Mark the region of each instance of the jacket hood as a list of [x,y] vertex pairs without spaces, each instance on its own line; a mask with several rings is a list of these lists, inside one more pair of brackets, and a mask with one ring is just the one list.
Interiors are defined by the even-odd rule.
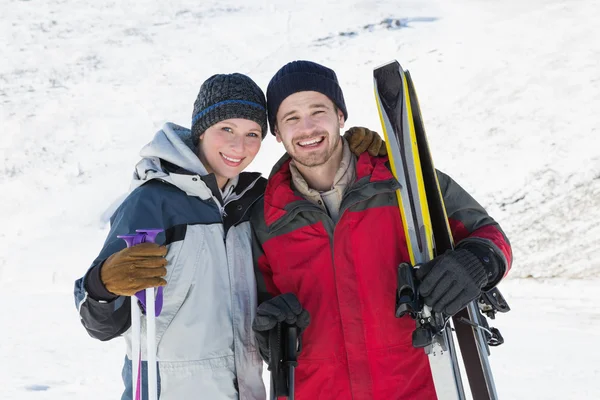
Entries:
[[191,142],[191,130],[169,122],[157,132],[152,140],[141,149],[140,154],[142,158],[136,165],[130,187],[131,191],[151,180],[158,179],[172,184],[189,194],[198,196],[205,200],[212,197],[212,192],[202,181],[199,185],[192,180],[194,175],[204,176],[208,174],[206,169],[196,154],[196,150]]
[[139,179],[144,180],[151,171],[160,171],[167,172],[161,164],[161,160],[165,161],[192,173],[204,176],[208,173],[205,167],[197,156],[196,149],[192,143],[190,129],[168,122],[157,132],[152,140],[141,149],[140,155],[143,159],[136,165],[136,174]]

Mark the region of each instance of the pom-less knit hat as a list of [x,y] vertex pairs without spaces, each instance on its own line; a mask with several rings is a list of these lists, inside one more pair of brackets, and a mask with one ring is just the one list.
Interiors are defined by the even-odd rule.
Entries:
[[316,63],[308,61],[293,61],[283,66],[273,77],[268,85],[267,92],[267,98],[268,118],[272,134],[275,134],[274,130],[277,112],[282,102],[289,96],[295,93],[303,91],[315,91],[326,95],[342,112],[347,121],[348,116],[342,91],[339,85],[335,72],[331,69]]
[[200,135],[209,127],[221,121],[232,118],[242,118],[257,122],[261,126],[262,139],[267,134],[266,102],[264,93],[252,79],[245,75],[237,73],[231,74],[217,74],[209,78],[202,84],[195,102],[192,117],[192,138],[194,145],[198,145]]

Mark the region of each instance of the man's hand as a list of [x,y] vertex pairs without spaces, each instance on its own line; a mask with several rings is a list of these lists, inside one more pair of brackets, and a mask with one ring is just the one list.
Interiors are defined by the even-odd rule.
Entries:
[[167,251],[166,247],[153,243],[143,243],[138,245],[126,248],[112,255],[103,263],[100,271],[100,275],[102,282],[108,291],[116,295],[127,296],[131,296],[143,289],[154,287],[163,286],[167,283],[163,278],[167,273],[166,267],[167,261],[165,258]]
[[387,150],[384,142],[377,132],[372,131],[367,128],[361,127],[353,127],[344,133],[344,137],[347,141],[352,152],[357,156],[359,156],[366,151],[372,156],[382,156],[387,155]]
[[289,325],[295,325],[298,329],[300,334],[307,328],[310,323],[310,316],[307,310],[303,309],[297,297],[292,293],[285,293],[266,301],[259,305],[252,326],[259,348],[260,354],[266,362],[269,362],[269,334],[270,330],[276,327],[277,323],[281,323],[285,322]]
[[454,315],[480,296],[481,290],[488,282],[488,268],[480,258],[466,248],[461,248],[449,251],[420,266],[416,271],[416,277],[420,281],[419,290],[425,302],[434,312],[443,313],[448,316]]

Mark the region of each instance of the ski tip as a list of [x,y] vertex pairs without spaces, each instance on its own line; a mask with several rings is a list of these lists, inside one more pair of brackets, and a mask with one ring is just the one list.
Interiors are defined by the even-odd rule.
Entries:
[[400,63],[396,60],[394,60],[387,63],[379,65],[373,69],[375,76],[379,71],[388,70],[396,70],[408,76],[410,76],[410,74],[408,70],[403,68]]
[[380,65],[374,68],[374,70],[376,70],[388,67],[389,66],[393,66],[399,69],[400,65],[398,61],[394,59],[394,60]]

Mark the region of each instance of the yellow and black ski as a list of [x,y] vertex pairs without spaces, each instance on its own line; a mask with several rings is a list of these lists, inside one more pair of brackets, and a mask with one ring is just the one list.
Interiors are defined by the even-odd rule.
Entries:
[[498,399],[488,359],[488,350],[486,339],[479,328],[481,320],[476,301],[454,317],[456,329],[454,334],[448,316],[433,314],[418,296],[418,283],[414,281],[413,267],[426,262],[454,246],[453,240],[435,170],[429,149],[415,89],[409,74],[395,61],[374,69],[375,95],[387,147],[391,170],[400,184],[397,194],[399,207],[403,222],[410,257],[411,265],[403,264],[398,268],[398,287],[395,316],[399,317],[409,314],[416,319],[417,327],[413,335],[413,346],[424,348],[428,355],[438,400],[466,399],[461,375],[458,356],[453,340],[455,333],[458,340],[472,395],[475,400],[489,400]]

